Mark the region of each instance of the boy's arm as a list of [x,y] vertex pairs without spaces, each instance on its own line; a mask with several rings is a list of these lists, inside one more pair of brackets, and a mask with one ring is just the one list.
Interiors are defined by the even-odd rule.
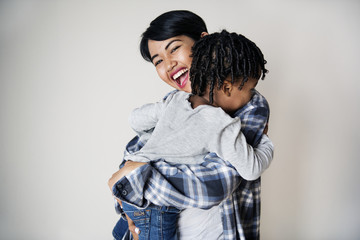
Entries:
[[[241,120],[241,130],[244,135],[246,139],[247,143],[254,147],[254,154],[253,162],[249,161],[246,163],[249,165],[244,165],[244,171],[239,171],[245,179],[251,180],[260,176],[263,171],[268,167],[272,159],[273,151],[273,146],[270,141],[270,145],[265,144],[268,140],[267,136],[263,138],[263,134],[268,132],[266,131],[270,113],[269,105],[265,97],[262,96],[259,92],[255,90],[254,95],[248,104],[243,107],[236,112],[233,116],[239,117]],[[262,139],[262,142],[259,146],[259,148],[255,148],[260,143]],[[251,155],[251,149],[247,152]],[[244,158],[249,160],[250,158]],[[225,160],[229,159],[224,158]]]
[[133,130],[139,135],[140,135],[149,131],[155,127],[159,119],[162,109],[164,103],[162,102],[158,102],[156,103],[152,103],[146,104],[140,107],[133,110],[130,115],[129,120],[130,125]]
[[163,111],[171,100],[172,98],[178,91],[173,91],[169,93],[162,99],[162,100],[155,103],[152,103],[146,104],[140,107],[133,110],[130,115],[129,120],[130,125],[134,131],[141,135],[141,134],[151,132],[151,131],[156,125],[163,112]]
[[[240,131],[241,125],[239,117],[234,119],[228,116],[222,115],[224,116],[218,121],[227,122],[224,128],[219,127],[217,131],[213,131],[212,137],[209,138],[209,144],[208,148],[211,152],[215,152],[219,157],[227,161],[234,166],[242,178],[249,180],[254,180],[260,177],[263,172],[268,168],[272,159],[274,147],[268,137],[264,135],[261,140],[256,149],[249,145],[243,133]],[[220,118],[220,114],[216,114]]]

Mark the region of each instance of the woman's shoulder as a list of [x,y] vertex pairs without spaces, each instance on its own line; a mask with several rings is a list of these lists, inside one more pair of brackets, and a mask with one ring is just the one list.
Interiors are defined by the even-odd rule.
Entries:
[[168,99],[170,97],[171,97],[177,93],[181,91],[178,90],[173,90],[169,92],[168,92],[163,98],[164,101]]
[[251,103],[254,107],[258,107],[269,108],[269,106],[268,102],[264,96],[260,94],[257,90],[254,90],[254,95],[250,101],[250,105]]
[[250,113],[259,112],[259,111],[264,113],[262,114],[268,115],[270,111],[269,105],[265,97],[262,95],[256,90],[254,90],[254,94],[250,101],[245,105],[236,111],[233,115],[234,116],[242,117],[243,116]]

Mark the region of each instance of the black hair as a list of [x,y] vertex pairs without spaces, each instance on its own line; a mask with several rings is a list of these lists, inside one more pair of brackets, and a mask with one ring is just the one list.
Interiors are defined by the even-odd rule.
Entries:
[[256,44],[241,34],[233,33],[224,30],[220,33],[215,33],[205,36],[195,43],[192,49],[192,54],[193,58],[190,70],[190,76],[192,93],[196,95],[203,96],[208,86],[210,86],[209,102],[213,103],[213,92],[215,85],[219,90],[227,77],[231,76],[231,82],[233,83],[242,80],[239,89],[240,90],[248,79],[248,78],[263,79],[268,71],[265,68],[266,61],[261,51],[256,45]]
[[162,14],[152,21],[150,25],[142,35],[140,45],[140,51],[143,58],[147,61],[151,62],[151,58],[150,53],[148,47],[148,40],[162,41],[176,36],[183,35],[187,36],[191,38],[195,41],[200,40],[202,32],[207,32],[207,28],[205,23],[201,17],[192,12],[185,10],[174,10]]

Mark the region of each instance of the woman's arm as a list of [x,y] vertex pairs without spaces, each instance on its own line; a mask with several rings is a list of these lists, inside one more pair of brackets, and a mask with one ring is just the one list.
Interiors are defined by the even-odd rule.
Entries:
[[[132,203],[140,207],[146,207],[151,202],[159,205],[168,206],[174,206],[180,208],[189,208],[193,207],[202,208],[210,208],[218,204],[232,193],[240,183],[242,179],[239,174],[231,164],[221,159],[214,153],[210,153],[204,158],[204,162],[199,165],[171,164],[164,161],[157,161],[140,167],[131,172],[125,177],[121,179],[116,179],[116,183],[112,189],[114,194],[118,199]],[[260,143],[258,147],[255,151],[269,163],[272,159],[272,142],[266,137],[264,137],[264,142]],[[138,151],[143,145],[139,137],[135,137],[126,147],[127,152]],[[120,193],[126,193],[125,195]]]
[[[216,156],[216,154],[208,154],[203,163],[198,165],[170,164],[164,161],[158,161],[149,163],[137,168],[126,169],[136,162],[127,163],[124,167],[124,161],[121,165],[122,169],[115,173],[109,181],[109,185],[115,197],[122,201],[132,203],[139,207],[146,208],[150,202],[158,205],[169,206],[174,206],[180,208],[187,208],[196,207],[205,209],[217,205],[231,194],[241,182],[241,178],[234,168]],[[126,152],[138,151],[143,145],[139,137],[134,137],[126,147]],[[125,170],[131,173],[126,175]]]
[[[230,195],[237,187],[240,184],[241,178],[234,168],[228,165],[214,154],[209,154],[203,164],[197,165],[172,164],[162,161],[153,162],[142,166],[132,171],[124,177],[115,182],[112,188],[113,193],[119,200],[129,202],[141,208],[146,208],[150,202],[158,205],[167,206],[174,206],[182,209],[191,207],[207,209],[219,204]],[[123,169],[127,169],[126,165]]]

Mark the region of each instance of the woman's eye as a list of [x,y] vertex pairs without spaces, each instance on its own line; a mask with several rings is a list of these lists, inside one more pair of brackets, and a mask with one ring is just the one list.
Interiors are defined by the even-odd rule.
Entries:
[[180,46],[177,46],[171,50],[171,53],[175,52]]
[[154,65],[156,66],[162,62],[162,60],[159,60],[155,62]]

